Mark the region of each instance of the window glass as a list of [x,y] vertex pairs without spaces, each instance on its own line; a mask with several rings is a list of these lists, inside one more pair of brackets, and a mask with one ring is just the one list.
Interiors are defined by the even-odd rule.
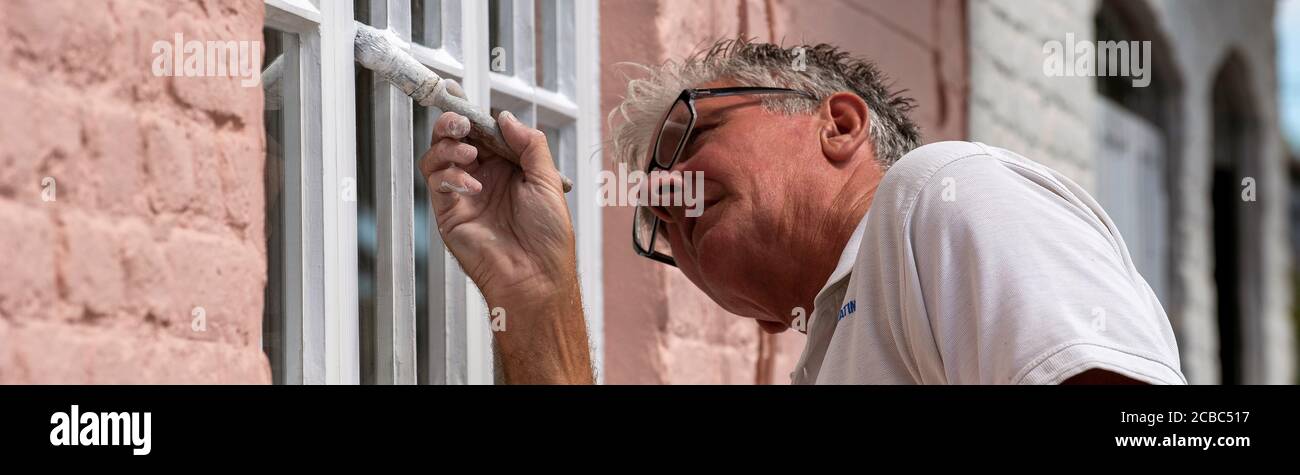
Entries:
[[294,107],[286,107],[297,103],[298,68],[295,54],[291,54],[297,47],[296,36],[271,29],[263,29],[264,53],[263,57],[264,117],[266,152],[264,171],[264,186],[267,210],[264,223],[267,255],[267,282],[264,299],[262,347],[271,364],[273,382],[279,384],[285,383],[285,354],[288,302],[286,285],[290,272],[286,265],[286,233],[289,215],[286,210],[288,196],[284,193],[286,171],[300,163],[298,142],[300,126]]
[[411,0],[411,21],[412,41],[433,48],[438,48],[442,46],[442,25],[441,18],[442,0]]

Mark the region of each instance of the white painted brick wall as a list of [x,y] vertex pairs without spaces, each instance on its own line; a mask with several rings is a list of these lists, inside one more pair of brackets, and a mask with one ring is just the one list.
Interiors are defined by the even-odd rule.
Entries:
[[1046,77],[1043,73],[1043,45],[1050,40],[1065,42],[1067,33],[1073,33],[1077,39],[1090,39],[1093,35],[1092,17],[1093,1],[1057,2],[1007,0],[972,0],[969,6],[971,45],[971,88],[970,126],[972,139],[1014,150],[1064,173],[1088,189],[1093,189],[1095,180],[1091,161],[1093,145],[1091,131],[1096,95],[1091,78]]
[[[1215,73],[1230,47],[1242,52],[1248,62],[1262,127],[1261,162],[1265,173],[1259,179],[1259,204],[1263,206],[1263,294],[1262,347],[1246,378],[1253,383],[1293,383],[1296,355],[1291,319],[1290,258],[1286,234],[1287,172],[1278,125],[1273,34],[1273,2],[1265,0],[1226,2],[1210,0],[1147,0],[1163,32],[1171,41],[1175,62],[1182,80],[1183,146],[1181,174],[1176,179],[1186,213],[1172,221],[1170,237],[1182,252],[1172,257],[1176,301],[1168,305],[1178,337],[1185,374],[1193,384],[1219,382],[1209,184],[1211,119],[1210,100]],[[1091,39],[1098,1],[970,0],[968,11],[971,52],[970,130],[972,139],[1012,149],[1062,172],[1090,190],[1095,190],[1096,177],[1094,138],[1096,93],[1093,79],[1046,77],[1043,73],[1043,44],[1049,40],[1065,41],[1065,33],[1074,32],[1077,39]]]

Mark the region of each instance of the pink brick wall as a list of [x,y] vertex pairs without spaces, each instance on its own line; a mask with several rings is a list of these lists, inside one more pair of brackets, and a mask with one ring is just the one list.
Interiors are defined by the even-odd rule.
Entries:
[[[965,138],[966,132],[967,69],[964,0],[900,0],[894,1],[824,0],[609,0],[601,2],[602,109],[607,112],[617,105],[627,86],[617,62],[656,64],[670,58],[678,58],[715,39],[742,35],[789,44],[827,42],[836,44],[857,55],[871,58],[920,104],[912,116],[922,126],[925,142]],[[731,315],[715,305],[678,272],[634,255],[630,245],[631,208],[605,208],[605,376],[610,384],[703,383],[744,384],[786,384],[803,347],[803,336],[793,331],[774,337],[762,333],[752,321]]]
[[[259,346],[265,266],[261,90],[240,88],[236,78],[171,78],[152,75],[152,43],[182,33],[187,40],[261,40],[262,8],[261,0],[5,0],[0,3],[0,157],[0,383],[269,383],[269,366]],[[42,180],[54,179],[55,201],[44,201]],[[206,332],[191,329],[196,308],[206,317]]]

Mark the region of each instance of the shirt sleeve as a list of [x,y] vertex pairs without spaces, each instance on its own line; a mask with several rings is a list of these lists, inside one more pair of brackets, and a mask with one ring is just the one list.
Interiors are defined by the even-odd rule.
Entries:
[[1133,267],[1118,232],[1112,230],[1100,207],[1077,186],[1067,186],[1043,169],[982,155],[955,160],[936,171],[920,189],[903,230],[908,250],[902,258],[912,260],[916,269],[911,278],[918,295],[903,318],[922,328],[913,334],[926,333],[925,343],[934,346],[946,382],[960,384],[1057,384],[1088,369],[1103,369],[1152,384],[1185,384],[1179,366],[1176,343],[1169,322],[1154,293]]

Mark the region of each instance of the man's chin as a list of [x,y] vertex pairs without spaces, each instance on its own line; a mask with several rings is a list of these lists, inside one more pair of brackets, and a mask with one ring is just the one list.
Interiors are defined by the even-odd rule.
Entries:
[[787,331],[790,327],[789,325],[781,322],[775,322],[763,320],[756,320],[759,326],[765,333],[772,334],[778,334]]

